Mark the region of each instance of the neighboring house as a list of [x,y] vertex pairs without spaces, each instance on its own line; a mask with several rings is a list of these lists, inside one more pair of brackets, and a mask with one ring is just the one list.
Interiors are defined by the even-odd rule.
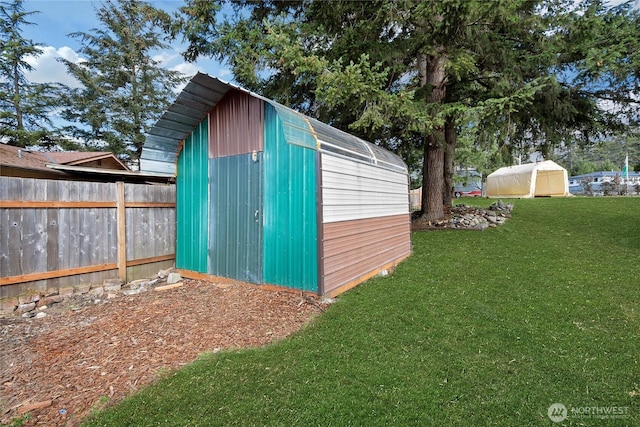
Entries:
[[409,179],[406,165],[398,156],[377,146],[267,99],[199,72],[191,80],[147,136],[140,162],[142,171],[176,173],[177,209],[176,267],[187,277],[217,277],[264,285],[273,285],[330,296],[334,296],[395,265],[411,254],[411,229],[409,209]]
[[172,180],[173,175],[153,174],[143,174],[132,171],[112,153],[108,152],[48,152],[32,150],[28,148],[22,148],[0,143],[0,176],[46,179],[96,181],[155,181],[166,182]]
[[[569,191],[573,194],[582,194],[591,192],[596,193],[603,193],[602,183],[613,183],[617,176],[620,180],[620,184],[626,184],[630,193],[636,192],[635,190],[635,186],[640,184],[640,173],[634,172],[613,171],[598,171],[596,172],[569,177]],[[585,187],[587,183],[590,187],[590,191],[585,191]]]

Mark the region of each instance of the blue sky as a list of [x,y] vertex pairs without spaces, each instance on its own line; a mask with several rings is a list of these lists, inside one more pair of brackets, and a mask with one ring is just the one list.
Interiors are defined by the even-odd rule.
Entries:
[[[100,6],[101,1],[83,0],[25,0],[24,5],[25,11],[40,11],[29,16],[28,20],[35,25],[23,26],[23,36],[42,46],[44,51],[41,55],[27,59],[35,70],[26,76],[30,81],[39,83],[52,82],[59,82],[72,86],[77,86],[78,82],[66,73],[66,68],[55,59],[61,57],[75,62],[83,60],[78,52],[81,46],[77,40],[67,35],[73,32],[90,32],[92,28],[97,28],[102,26],[95,16],[95,9]],[[199,71],[231,82],[232,76],[228,68],[218,62],[204,58],[194,63],[186,63],[181,56],[183,49],[179,42],[175,42],[170,50],[158,52],[154,55],[154,59],[159,60],[164,67],[182,72],[190,76]],[[181,0],[158,0],[149,2],[157,8],[170,12],[176,11],[185,2]]]
[[[90,30],[101,26],[95,16],[95,8],[99,7],[102,2],[94,0],[25,0],[24,5],[26,11],[37,11],[41,12],[29,16],[29,21],[35,24],[23,27],[23,34],[26,38],[43,45],[44,52],[37,57],[28,58],[28,62],[34,67],[34,71],[26,75],[29,80],[36,83],[59,82],[72,86],[78,86],[77,81],[67,74],[64,66],[55,59],[61,56],[73,62],[82,60],[78,53],[81,43],[67,35],[73,32],[90,32]],[[181,58],[181,53],[184,49],[179,42],[175,42],[172,50],[158,52],[154,58],[167,68],[179,71],[190,76],[200,71],[227,81],[233,81],[233,77],[229,69],[225,65],[209,59],[201,59],[194,63],[187,63]],[[147,0],[157,8],[170,12],[176,11],[185,2],[182,0]],[[625,0],[609,0],[610,5],[619,4]],[[640,0],[634,0],[634,7],[640,7]]]

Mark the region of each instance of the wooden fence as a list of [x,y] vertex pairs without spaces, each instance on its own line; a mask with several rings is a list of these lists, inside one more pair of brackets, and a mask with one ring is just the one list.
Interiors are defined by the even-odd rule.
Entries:
[[175,259],[175,185],[158,185],[69,181],[0,177],[0,298],[14,296],[34,290],[43,290],[86,283],[101,283],[104,279],[119,277],[127,281],[148,277],[173,264]]

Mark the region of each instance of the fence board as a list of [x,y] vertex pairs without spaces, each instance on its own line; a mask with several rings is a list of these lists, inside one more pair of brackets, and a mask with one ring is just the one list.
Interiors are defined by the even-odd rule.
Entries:
[[[111,268],[118,263],[118,238],[117,191],[115,183],[43,180],[7,177],[0,177],[0,298],[16,295],[25,291],[76,285],[83,282],[100,283],[106,278],[116,277],[119,270]],[[175,256],[175,186],[164,185],[124,184],[124,234],[121,243],[126,255],[123,262],[128,267],[121,270],[130,281],[173,264]]]

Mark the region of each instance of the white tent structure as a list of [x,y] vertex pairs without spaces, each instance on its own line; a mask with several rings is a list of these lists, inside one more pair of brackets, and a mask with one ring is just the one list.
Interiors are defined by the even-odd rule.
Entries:
[[540,162],[504,167],[499,169],[488,175],[486,183],[486,196],[496,198],[521,198],[544,197],[556,197],[569,196],[568,177],[567,170],[552,161],[549,160]]

